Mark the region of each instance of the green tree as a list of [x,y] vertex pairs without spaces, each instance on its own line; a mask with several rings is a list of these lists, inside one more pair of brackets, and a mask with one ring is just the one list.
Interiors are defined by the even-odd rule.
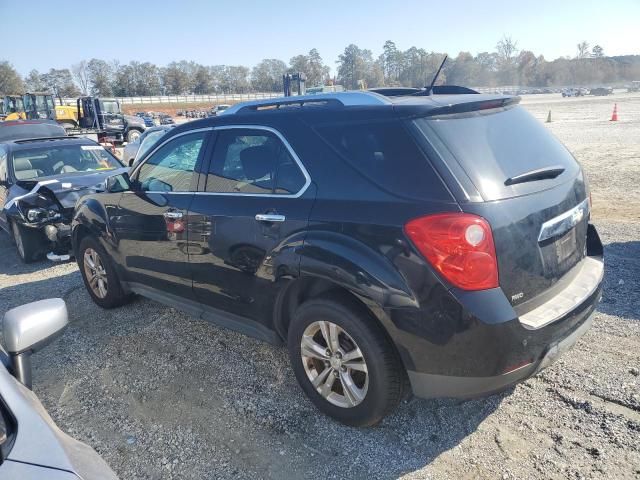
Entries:
[[231,92],[236,93],[245,93],[250,90],[249,75],[250,71],[247,67],[241,66],[225,66],[223,73],[223,77],[222,90],[227,93]]
[[105,61],[100,59],[93,58],[88,62],[87,66],[90,89],[90,93],[97,96],[106,97],[113,95],[113,87],[115,71],[117,71],[117,68]]
[[70,70],[65,68],[66,69],[50,69],[48,73],[42,75],[41,78],[46,91],[64,97],[75,97],[80,95],[78,88],[74,82]]
[[338,66],[338,82],[348,89],[358,89],[365,84],[369,88],[384,85],[384,72],[382,64],[373,60],[371,51],[366,49],[361,49],[354,44],[350,44],[339,57],[337,62]]
[[163,71],[162,76],[164,85],[166,90],[166,94],[173,95],[178,95],[191,93],[190,90],[191,79],[189,78],[189,74],[183,62],[170,62]]
[[599,45],[595,45],[592,49],[592,56],[596,58],[600,58],[604,57],[604,53],[603,48]]
[[206,94],[211,92],[212,88],[210,72],[208,68],[202,65],[198,65],[195,71],[193,81],[193,92],[196,94]]
[[325,65],[317,49],[313,48],[308,52],[308,60],[307,81],[310,86],[317,86],[324,85],[328,79],[330,74],[330,66]]
[[403,68],[404,59],[403,54],[392,40],[387,40],[383,47],[383,53],[379,59],[383,72],[386,84],[391,85],[398,85]]
[[33,69],[29,73],[25,79],[25,90],[29,91],[34,92],[42,91],[46,89],[46,85],[43,83],[42,76],[37,70]]
[[287,65],[282,60],[274,59],[264,59],[253,68],[251,72],[251,85],[255,91],[266,92],[279,92],[282,88],[282,77],[287,71]]
[[8,94],[21,93],[24,89],[24,82],[13,66],[7,61],[0,61],[0,92]]

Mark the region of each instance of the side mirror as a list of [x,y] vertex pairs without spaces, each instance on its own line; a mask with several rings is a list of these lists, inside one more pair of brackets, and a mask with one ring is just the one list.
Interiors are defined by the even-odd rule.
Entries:
[[120,174],[111,176],[106,179],[104,183],[104,191],[110,193],[117,193],[125,191],[131,190],[131,181],[128,173],[125,172]]
[[68,323],[68,314],[65,302],[59,298],[53,298],[30,303],[17,307],[6,312],[3,319],[3,327],[4,345],[10,357],[14,376],[27,387],[31,388],[32,381],[30,357],[32,353],[36,352],[60,336]]

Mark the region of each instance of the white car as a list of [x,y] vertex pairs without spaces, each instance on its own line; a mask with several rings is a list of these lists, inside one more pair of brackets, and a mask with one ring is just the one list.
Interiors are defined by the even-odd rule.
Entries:
[[216,116],[221,114],[231,106],[232,105],[226,104],[221,104],[212,108],[211,111],[212,116]]

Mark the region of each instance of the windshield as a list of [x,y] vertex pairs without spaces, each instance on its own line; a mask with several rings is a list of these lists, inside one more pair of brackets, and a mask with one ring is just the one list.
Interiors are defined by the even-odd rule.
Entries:
[[98,145],[68,145],[62,146],[35,147],[28,149],[15,151],[13,155],[13,172],[17,180],[30,180],[55,175],[116,169],[122,167],[118,160],[102,147]]
[[[516,106],[512,108],[470,112],[465,114],[436,116],[419,119],[414,122],[444,158],[452,156],[458,162],[485,200],[497,200],[521,195],[550,188],[576,176],[579,166],[565,146],[551,134],[544,125],[529,114],[523,107]],[[539,169],[547,169],[552,168],[564,168],[563,173],[554,178],[544,179],[533,182],[510,185],[505,185],[506,180]],[[451,154],[445,156],[445,150]]]
[[115,114],[119,114],[120,112],[119,106],[117,101],[104,101],[103,99],[102,104],[102,109],[103,113]]
[[225,110],[230,107],[227,105],[219,105],[217,109],[219,111]]

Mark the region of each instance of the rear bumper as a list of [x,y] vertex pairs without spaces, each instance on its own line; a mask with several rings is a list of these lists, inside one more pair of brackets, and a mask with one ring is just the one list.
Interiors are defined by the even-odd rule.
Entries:
[[415,395],[423,398],[446,397],[467,398],[489,394],[502,390],[533,375],[550,364],[563,352],[567,350],[584,334],[591,324],[591,318],[601,298],[604,273],[603,248],[595,229],[590,224],[587,245],[588,255],[577,268],[577,273],[552,296],[534,309],[518,314],[505,295],[501,288],[472,292],[443,289],[433,295],[417,309],[391,309],[386,312],[392,326],[390,332],[404,363]]
[[500,375],[484,377],[465,377],[429,374],[415,371],[407,371],[414,395],[421,398],[438,398],[442,397],[465,398],[470,398],[492,394],[508,388],[534,375],[554,362],[562,354],[571,348],[586,332],[590,328],[593,321],[594,312],[592,311],[574,331],[564,338],[550,345],[541,359],[537,362],[522,366],[509,372]]

